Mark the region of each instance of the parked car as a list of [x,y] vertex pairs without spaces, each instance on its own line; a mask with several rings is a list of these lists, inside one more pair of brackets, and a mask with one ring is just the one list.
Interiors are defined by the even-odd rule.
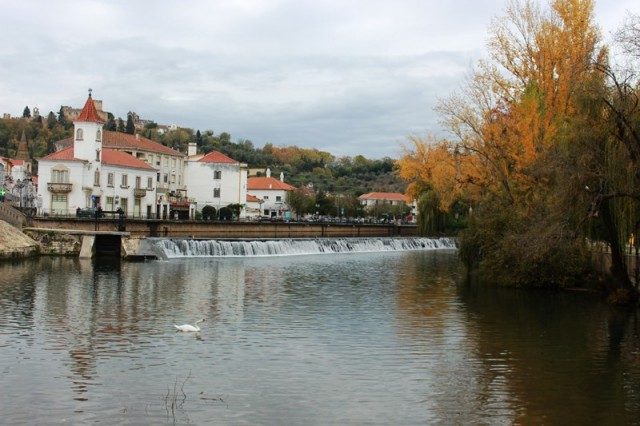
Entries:
[[104,212],[99,208],[88,207],[82,209],[80,208],[76,209],[76,217],[100,218],[104,217]]

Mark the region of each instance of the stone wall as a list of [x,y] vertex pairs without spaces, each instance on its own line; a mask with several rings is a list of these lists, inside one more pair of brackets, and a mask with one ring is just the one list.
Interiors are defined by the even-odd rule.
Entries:
[[0,220],[0,259],[11,259],[28,257],[33,256],[38,254],[40,248],[38,243],[24,234],[13,226],[2,220]]
[[74,233],[60,232],[56,230],[38,230],[36,231],[25,228],[24,233],[37,242],[40,246],[40,254],[45,255],[68,256],[79,256],[82,243],[82,234]]

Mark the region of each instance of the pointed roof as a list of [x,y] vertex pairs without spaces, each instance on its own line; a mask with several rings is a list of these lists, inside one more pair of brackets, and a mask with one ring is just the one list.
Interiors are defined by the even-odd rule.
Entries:
[[198,160],[199,162],[214,163],[238,163],[237,161],[225,155],[218,151],[215,150],[208,153],[204,156]]
[[247,188],[250,190],[280,190],[291,191],[295,189],[294,187],[286,183],[274,178],[270,177],[252,177],[247,179]]
[[21,139],[18,145],[18,149],[16,154],[16,158],[20,160],[29,160],[29,156],[28,143],[26,137],[25,131],[23,129]]
[[91,95],[90,92],[88,98],[80,114],[74,122],[86,122],[105,123],[99,116]]

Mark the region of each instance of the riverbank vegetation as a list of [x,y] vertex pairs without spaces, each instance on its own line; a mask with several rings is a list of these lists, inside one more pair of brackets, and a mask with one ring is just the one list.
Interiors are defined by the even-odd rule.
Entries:
[[411,138],[399,163],[401,176],[410,183],[409,192],[418,199],[429,198],[430,214],[421,216],[430,223],[421,223],[423,230],[436,231],[443,217],[464,215],[469,225],[460,234],[460,253],[465,264],[490,280],[518,286],[566,287],[580,285],[593,276],[591,265],[592,243],[601,240],[611,249],[612,265],[607,291],[632,297],[637,292],[627,273],[627,247],[631,244],[638,248],[637,234],[640,222],[640,116],[638,66],[640,59],[640,22],[637,16],[630,15],[617,34],[615,44],[606,46],[593,19],[593,0],[552,0],[546,8],[533,1],[508,3],[504,15],[496,19],[489,34],[488,59],[478,63],[463,89],[440,102],[438,108],[444,124],[452,133],[453,138],[440,140],[434,137]]

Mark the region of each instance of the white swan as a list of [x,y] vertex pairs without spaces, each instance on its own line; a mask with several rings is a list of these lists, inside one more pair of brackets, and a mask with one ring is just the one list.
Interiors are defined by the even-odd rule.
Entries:
[[195,322],[195,325],[186,324],[180,325],[175,325],[174,323],[174,327],[179,331],[184,332],[198,332],[201,330],[199,326],[197,324],[202,322],[206,322],[204,318],[201,319]]

